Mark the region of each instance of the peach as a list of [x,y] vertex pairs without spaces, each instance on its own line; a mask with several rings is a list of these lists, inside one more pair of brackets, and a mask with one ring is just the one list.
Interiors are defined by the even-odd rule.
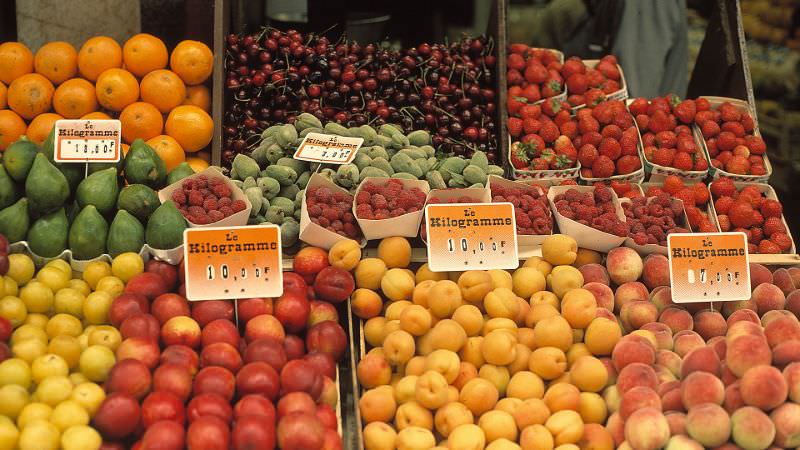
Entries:
[[380,281],[380,289],[387,298],[393,301],[411,299],[415,284],[415,279],[408,271],[398,268],[394,268],[386,271]]
[[584,285],[584,280],[580,271],[572,266],[556,266],[547,277],[547,284],[550,289],[549,290],[556,294],[557,297],[561,298],[570,290],[579,288]]
[[711,310],[706,310],[698,312],[694,316],[694,329],[703,339],[708,340],[716,336],[725,336],[727,329],[727,324],[725,318],[719,312]]
[[740,382],[737,378],[737,380],[726,386],[725,393],[725,399],[723,403],[724,409],[730,414],[731,414],[738,409],[745,406],[742,396],[740,386]]
[[775,347],[779,344],[787,341],[796,340],[800,340],[800,324],[795,317],[780,317],[771,321],[765,326],[764,333],[771,348]]
[[781,368],[786,366],[787,364],[800,361],[800,340],[793,340],[779,343],[773,350],[773,365]]
[[531,371],[546,380],[552,380],[562,375],[566,370],[567,366],[565,353],[560,349],[555,347],[540,347],[532,352],[529,361],[529,367]]
[[493,289],[493,284],[491,276],[486,271],[474,270],[462,272],[457,283],[461,291],[463,300],[470,303],[477,303],[483,301],[485,296]]
[[643,270],[643,261],[636,251],[630,248],[624,247],[618,247],[610,250],[606,257],[606,266],[611,280],[618,285],[622,285],[623,283],[635,281],[640,278]]
[[669,368],[655,364],[654,369],[656,372],[657,377],[660,383],[668,382],[677,380],[677,377],[673,374]]
[[596,318],[600,318],[600,317],[615,321],[617,320],[616,317],[612,311],[603,307],[601,307],[596,309]]
[[551,413],[549,409],[542,399],[538,398],[529,398],[520,402],[512,413],[518,428],[521,430],[529,426],[538,424],[541,425],[549,418]]
[[434,448],[436,444],[436,440],[433,434],[430,430],[419,427],[412,427],[414,426],[403,429],[397,434],[397,448],[400,450],[421,450]]
[[593,282],[599,283],[608,286],[610,285],[610,279],[606,270],[605,267],[600,264],[594,263],[590,263],[579,267],[579,269],[584,278],[584,282],[587,284]]
[[767,283],[762,283],[755,288],[752,293],[752,300],[755,301],[759,315],[764,315],[767,311],[784,309],[785,303],[785,295],[778,287],[773,284]]
[[434,325],[429,334],[431,342],[432,350],[439,349],[445,349],[457,352],[462,348],[467,338],[465,331],[456,321],[449,319],[445,319],[438,322]]
[[385,423],[376,421],[369,423],[364,427],[363,434],[364,444],[365,450],[394,450],[396,447],[397,433],[392,427]]
[[499,397],[499,392],[495,385],[486,379],[480,378],[474,378],[466,383],[460,391],[459,402],[465,405],[474,416],[479,416],[485,412],[491,410],[497,402]]
[[599,359],[591,356],[582,356],[576,360],[574,364],[570,367],[570,372],[571,382],[583,392],[599,392],[606,386],[608,379],[608,373],[603,364]]
[[647,343],[655,350],[657,349],[658,343],[654,333],[650,331],[646,330],[633,330],[629,336],[643,339]]
[[415,280],[417,284],[419,284],[425,281],[438,281],[448,279],[448,272],[432,272],[429,268],[428,264],[424,262],[417,270],[415,274]]
[[[748,321],[756,324],[760,324],[760,320],[758,315],[755,311],[755,305],[753,305],[753,308],[746,308],[738,309],[729,313],[726,320],[729,328],[735,323],[741,321]],[[723,313],[725,313],[725,306],[735,302],[726,302],[723,306]]]
[[679,356],[684,357],[694,348],[705,346],[705,342],[700,335],[693,331],[683,330],[675,334],[673,338],[673,349]]
[[594,296],[590,291],[584,289],[576,288],[564,294],[561,304],[561,314],[567,321],[572,328],[577,328],[581,329],[586,328],[595,317],[597,305]]
[[510,372],[506,366],[498,366],[490,364],[485,364],[479,368],[478,377],[489,381],[494,384],[498,391],[503,396],[505,396],[507,387],[510,380]]
[[464,405],[458,402],[451,402],[440,408],[436,412],[434,420],[436,431],[443,436],[448,437],[457,428],[462,425],[469,424],[473,424],[474,420],[472,412]]
[[497,269],[492,269],[487,271],[491,279],[492,285],[492,289],[495,289],[501,287],[509,289],[513,289],[513,283],[511,273],[505,270]]
[[655,336],[657,344],[657,349],[672,350],[673,346],[673,341],[672,330],[665,324],[658,322],[650,322],[638,327],[642,330],[649,331]]
[[773,284],[777,286],[786,295],[787,295],[796,289],[795,283],[787,269],[783,268],[779,268],[773,272]]
[[713,403],[721,405],[725,397],[725,388],[721,380],[712,374],[705,372],[692,372],[681,382],[681,396],[685,408],[690,409],[695,405],[703,403]]
[[[378,258],[386,263],[387,268],[405,268],[410,264],[411,254],[411,246],[409,242],[405,237],[388,237],[381,240],[377,249]],[[332,255],[335,247],[330,250]]]
[[539,304],[547,304],[554,307],[557,311],[560,309],[560,299],[553,293],[549,291],[540,291],[535,293],[531,296],[529,301],[532,307],[534,307]]
[[553,265],[548,262],[540,257],[536,256],[532,256],[523,263],[522,267],[526,267],[533,268],[539,271],[545,278],[549,274],[553,268]]
[[529,267],[522,267],[515,270],[512,275],[512,280],[513,292],[518,296],[524,298],[530,298],[534,293],[545,290],[546,286],[545,276],[537,269]]
[[571,264],[576,261],[578,249],[576,240],[570,236],[562,234],[553,234],[545,238],[542,244],[542,254],[544,259],[549,263],[553,265],[566,265]]
[[618,287],[615,292],[615,306],[617,310],[621,310],[624,305],[630,302],[637,301],[647,301],[649,298],[649,292],[643,283],[634,281],[624,283]]
[[656,353],[656,358],[655,362],[659,365],[668,369],[674,376],[678,377],[681,373],[682,361],[681,357],[672,351],[668,350],[658,350]]
[[681,378],[685,378],[691,373],[697,371],[704,371],[718,376],[720,374],[721,364],[719,357],[713,348],[707,346],[695,348],[685,355],[682,362],[680,374]]
[[614,303],[615,301],[613,292],[609,286],[605,284],[597,282],[588,282],[582,288],[592,293],[595,298],[596,303],[599,308],[604,308],[610,311],[614,311]]
[[458,355],[454,352],[442,349],[437,349],[426,356],[424,371],[433,370],[443,375],[449,384],[453,383],[459,375],[461,364]]
[[[421,336],[427,333],[431,329],[432,318],[430,312],[424,307],[420,305],[416,305],[412,304],[404,308],[399,315],[400,325],[401,329],[414,336]],[[395,302],[390,307],[398,304],[401,302]]]
[[727,413],[721,406],[711,403],[699,404],[689,409],[686,419],[686,430],[690,436],[705,447],[715,447],[728,441],[731,433],[731,420]]
[[365,288],[373,290],[378,290],[381,286],[381,281],[386,273],[387,269],[385,262],[378,258],[365,258],[360,261],[356,267],[354,274],[357,288]]
[[785,317],[789,318],[797,322],[798,320],[794,314],[789,311],[784,309],[778,310],[772,310],[765,313],[761,318],[761,326],[765,327],[775,320]]
[[620,406],[622,394],[619,391],[616,385],[611,385],[603,391],[603,398],[607,405],[607,409],[613,413],[618,412]]
[[624,432],[624,420],[620,417],[618,413],[612,413],[609,417],[606,423],[606,428],[611,435],[617,449],[622,444],[625,439]]
[[771,420],[775,426],[776,433],[774,445],[784,448],[793,448],[800,447],[800,405],[793,403],[785,403],[774,410],[770,415]]
[[395,425],[399,431],[412,426],[415,426],[428,429],[433,429],[433,415],[429,410],[423,407],[418,403],[414,401],[409,401],[398,406],[395,417]]
[[602,317],[594,319],[585,330],[584,341],[589,351],[596,356],[605,355],[610,355],[618,341],[621,339],[622,331],[616,322]]
[[608,409],[604,400],[598,393],[592,392],[580,392],[580,400],[579,413],[584,423],[591,423],[604,424],[608,414]]
[[435,301],[429,302],[429,306],[433,315],[437,318],[442,319],[451,317],[453,313],[462,303],[462,297],[460,288],[455,282],[448,280],[442,280],[433,285],[428,292],[428,299],[435,299]]
[[611,355],[614,366],[618,372],[628,365],[634,363],[643,363],[647,365],[652,365],[655,360],[655,351],[653,347],[641,340],[625,338],[619,341],[613,350]]
[[661,396],[662,407],[664,411],[684,412],[685,410],[681,396],[681,389],[678,387],[664,392]]
[[359,400],[359,408],[362,419],[364,423],[379,422],[389,422],[394,418],[397,406],[394,396],[392,386],[385,385],[368,390],[362,394]]
[[580,406],[580,391],[574,385],[567,383],[559,383],[548,386],[543,399],[549,410],[553,413],[564,410],[569,410],[578,411]]
[[669,424],[663,414],[658,410],[654,408],[643,408],[636,411],[625,421],[624,430],[625,441],[634,449],[657,449],[665,446],[670,436]]
[[760,264],[754,263],[750,263],[749,266],[750,275],[751,289],[755,289],[759,285],[765,283],[773,283],[773,277],[771,271],[765,266]]
[[770,410],[780,405],[786,400],[788,393],[788,386],[784,377],[778,369],[774,367],[765,365],[751,367],[745,372],[740,381],[740,387],[742,399],[746,405],[753,406],[766,411]]
[[645,284],[649,289],[653,289],[658,286],[670,286],[670,274],[669,261],[666,256],[658,254],[651,254],[646,257],[643,262],[643,266],[642,277]]
[[618,374],[616,386],[620,393],[624,395],[629,390],[637,386],[646,387],[655,390],[658,384],[658,381],[653,367],[647,364],[639,363],[631,363],[622,369]]
[[[785,308],[796,316],[800,316],[800,288],[791,293],[786,297],[786,301]],[[800,269],[798,269],[798,273],[800,273]]]
[[782,372],[788,387],[788,395],[790,400],[796,403],[800,403],[800,362],[793,362],[786,366]]
[[541,347],[551,346],[566,352],[573,342],[572,328],[565,318],[558,316],[545,318],[537,323],[534,328],[534,334],[537,345]]
[[389,384],[392,372],[389,364],[386,359],[378,355],[370,354],[364,356],[359,362],[357,368],[357,376],[361,385],[368,389],[383,385]]
[[792,278],[795,285],[796,286],[800,286],[800,267],[791,267],[787,269],[789,274]]
[[671,292],[671,288],[668,286],[659,286],[654,289],[650,294],[649,298],[651,302],[655,305],[660,313],[665,309],[672,306],[676,306],[672,300]]
[[518,297],[511,290],[504,288],[499,288],[486,293],[485,298],[482,297],[483,302],[483,306],[487,314],[492,318],[506,318],[515,320],[519,314],[520,306],[518,302]]
[[511,441],[516,441],[518,433],[517,427],[513,417],[510,413],[503,411],[493,410],[487,412],[481,416],[478,422],[478,426],[482,429],[486,438],[487,442],[491,442],[501,439],[507,439]]
[[727,350],[727,344],[725,336],[717,336],[712,338],[707,341],[707,346],[712,348],[715,352],[721,361],[725,359]]
[[671,435],[686,435],[686,423],[687,417],[685,413],[679,412],[672,411],[664,414],[669,424],[670,430]]
[[625,392],[622,396],[618,412],[623,419],[627,420],[633,412],[639,409],[650,407],[662,411],[662,406],[661,399],[657,393],[651,388],[642,386],[637,386]]
[[459,353],[460,360],[472,363],[475,367],[479,367],[483,365],[485,361],[482,352],[482,346],[484,338],[481,336],[474,336],[468,338]]
[[383,350],[387,361],[391,364],[396,366],[404,364],[414,356],[415,348],[415,342],[413,337],[405,331],[401,330],[397,330],[388,334],[384,340],[383,345]]
[[749,321],[739,321],[729,326],[726,336],[726,341],[730,342],[736,338],[743,335],[750,335],[759,337],[765,340],[767,339],[759,322],[754,323]]
[[620,308],[620,318],[626,329],[636,330],[648,323],[655,322],[658,317],[658,312],[656,306],[650,302],[645,300],[646,301],[634,301],[626,303]]
[[562,410],[553,413],[545,422],[545,426],[554,437],[554,443],[558,446],[565,444],[573,444],[579,441],[583,434],[584,426],[583,422],[580,416],[576,411],[568,410]]
[[703,450],[704,448],[702,445],[693,439],[685,435],[681,434],[677,435],[673,434],[672,435],[666,445],[665,450]]
[[763,412],[754,407],[746,406],[735,411],[731,416],[732,431],[731,435],[735,444],[742,448],[751,449],[765,449],[773,443],[776,433],[775,426],[768,416]]
[[728,342],[726,354],[726,365],[737,377],[742,377],[749,368],[760,365],[770,365],[772,360],[772,355],[765,339],[761,336],[747,335],[741,335]]
[[722,312],[725,317],[729,317],[736,312],[740,310],[750,310],[755,311],[757,310],[757,306],[754,300],[752,299],[738,301],[724,302],[722,306]]
[[659,322],[666,324],[671,329],[673,333],[683,330],[693,330],[694,324],[692,316],[686,311],[677,307],[669,307],[660,312]]
[[351,306],[354,313],[361,319],[369,319],[377,316],[380,314],[383,304],[381,297],[375,291],[364,288],[360,288],[355,290],[351,296]]

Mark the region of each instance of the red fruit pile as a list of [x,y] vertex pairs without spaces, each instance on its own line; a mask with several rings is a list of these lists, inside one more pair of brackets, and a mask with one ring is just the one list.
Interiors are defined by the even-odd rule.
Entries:
[[710,198],[710,194],[706,185],[702,181],[691,185],[685,185],[683,180],[676,175],[669,175],[665,179],[661,187],[652,186],[647,190],[646,197],[653,197],[665,193],[682,201],[690,227],[697,232],[718,232],[717,227],[713,224],[708,216],[707,207]]
[[682,203],[673,198],[668,194],[663,192],[651,198],[638,197],[622,205],[626,216],[626,221],[630,227],[629,235],[637,245],[655,244],[667,246],[666,238],[669,233],[684,233],[689,232],[684,223]]
[[581,164],[581,177],[585,179],[598,178],[606,178],[616,175],[623,175],[635,172],[641,168],[641,161],[638,155],[638,133],[634,125],[632,117],[625,107],[624,101],[612,100],[600,104],[593,108],[585,108],[578,111],[576,115],[577,123],[577,136],[573,137],[574,143],[578,149],[578,159]]
[[[618,197],[632,198],[643,197],[643,195],[636,185],[630,182],[624,182],[617,180],[612,180],[608,183],[609,187],[617,194]],[[603,182],[596,182],[595,185],[599,184],[603,184]]]
[[523,103],[533,103],[545,98],[556,96],[563,92],[563,79],[560,73],[561,63],[558,56],[551,50],[531,48],[525,44],[511,44],[510,53],[507,59],[507,80],[509,88],[508,99],[514,99]]
[[617,217],[611,189],[602,184],[594,185],[594,192],[581,192],[576,189],[569,189],[565,193],[556,195],[554,199],[557,212],[565,217],[604,232],[621,237],[627,237],[629,232],[629,225]]
[[695,141],[690,127],[694,122],[696,113],[710,109],[710,104],[704,99],[680,101],[679,97],[672,95],[656,98],[649,101],[644,98],[637,98],[627,106],[634,117],[642,135],[642,141],[646,160],[653,164],[685,171],[705,171],[708,167],[708,163],[700,147]]
[[595,68],[590,68],[586,66],[582,59],[574,56],[567,59],[561,67],[561,74],[566,82],[568,96],[567,100],[570,105],[575,106],[581,105],[594,106],[605,100],[605,96],[620,90],[622,86],[621,75],[616,57],[612,55],[605,55],[599,62]]
[[[576,167],[577,151],[571,140],[577,135],[577,123],[570,115],[569,105],[554,99],[547,99],[540,105],[523,105],[513,112],[519,117],[510,117],[508,123],[509,133],[515,138],[522,136],[521,142],[514,142],[510,152],[509,159],[513,167],[518,170],[561,170]],[[509,113],[513,110],[509,103]]]
[[340,191],[336,191],[324,186],[319,186],[308,189],[306,196],[306,204],[308,213],[312,222],[340,235],[354,239],[360,238],[361,233],[356,221],[352,213],[353,196],[348,193]]
[[221,178],[209,178],[204,175],[200,175],[183,181],[180,189],[176,189],[172,194],[172,199],[183,215],[190,222],[201,225],[214,223],[245,209],[247,204],[242,200],[233,200],[231,190]]
[[724,102],[714,109],[699,111],[695,117],[695,122],[702,132],[713,166],[732,174],[745,175],[767,175],[763,156],[766,152],[766,145],[761,137],[754,135],[755,124],[750,114],[729,102]]
[[[442,199],[438,197],[434,196],[427,200],[427,204],[448,204],[471,203],[481,203],[480,199],[464,195],[464,196],[450,198],[446,199]],[[420,229],[420,235],[422,239],[427,239],[427,229],[426,225],[425,216],[423,216],[423,220]]]
[[356,217],[371,220],[379,220],[397,217],[409,213],[421,210],[425,204],[426,194],[416,186],[407,190],[399,179],[390,179],[386,184],[380,185],[370,182],[364,183],[356,197]]
[[511,202],[515,208],[515,216],[517,227],[517,233],[521,235],[547,235],[552,233],[553,227],[553,218],[545,193],[533,186],[523,186],[511,188],[500,186],[491,186],[492,202]]
[[720,229],[724,232],[731,231],[743,232],[747,235],[749,253],[775,254],[788,252],[793,244],[783,221],[783,211],[782,204],[777,200],[769,199],[761,192],[757,186],[750,185],[738,190],[730,178],[720,178],[711,183],[710,190],[714,199],[714,204]]

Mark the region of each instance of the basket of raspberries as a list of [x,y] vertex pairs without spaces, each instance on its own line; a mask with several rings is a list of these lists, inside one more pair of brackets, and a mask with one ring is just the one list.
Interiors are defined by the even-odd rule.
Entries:
[[[687,233],[692,231],[688,228],[688,220],[685,215],[683,202],[665,192],[661,192],[653,196],[645,197],[638,197],[623,202],[622,206],[626,216],[626,221],[630,227],[628,245],[634,247],[637,251],[644,250],[667,255],[667,235],[673,233]],[[654,249],[647,249],[650,244],[659,247]]]
[[[217,177],[200,174],[183,180],[169,192],[169,196],[192,227],[215,225],[237,226],[246,224],[249,215],[250,205],[242,191],[226,181],[222,176]],[[227,218],[231,219],[223,223],[219,223]]]
[[430,190],[427,182],[418,180],[391,179],[367,177],[359,186],[355,194],[354,214],[366,239],[377,239],[390,236],[400,236],[413,237],[417,236],[422,217],[427,194]]
[[640,155],[640,139],[632,117],[621,100],[611,100],[590,108],[584,108],[577,111],[577,134],[574,138],[575,147],[578,148],[578,160],[581,166],[579,178],[590,183],[603,180],[640,181],[645,177]]
[[519,246],[530,246],[542,241],[545,236],[552,234],[553,230],[553,216],[543,188],[539,186],[503,181],[494,178],[490,181],[491,199],[492,203],[508,202],[514,205]]
[[305,202],[308,214],[311,222],[333,233],[358,241],[361,237],[361,233],[352,211],[354,197],[346,191],[332,188],[327,186],[315,186],[307,189]]
[[548,196],[553,207],[557,213],[556,218],[560,232],[574,237],[578,243],[578,246],[604,252],[621,245],[629,234],[629,225],[625,222],[623,213],[616,195],[612,189],[603,184],[597,184],[593,186],[554,186],[549,189]]

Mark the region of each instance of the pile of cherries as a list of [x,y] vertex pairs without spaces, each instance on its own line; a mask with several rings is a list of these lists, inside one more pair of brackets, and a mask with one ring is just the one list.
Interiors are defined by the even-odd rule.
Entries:
[[469,157],[476,150],[485,151],[491,163],[499,163],[496,119],[494,42],[487,37],[465,38],[447,45],[426,43],[399,51],[392,51],[375,44],[362,45],[346,41],[332,42],[324,36],[267,28],[253,34],[227,36],[225,60],[226,82],[226,112],[224,118],[223,160],[229,164],[237,153],[245,152],[258,141],[261,131],[274,124],[293,123],[297,115],[307,111],[324,122],[333,121],[349,127],[367,124],[377,127],[385,123],[399,124],[406,133],[415,130],[429,130],[434,146],[443,153]]

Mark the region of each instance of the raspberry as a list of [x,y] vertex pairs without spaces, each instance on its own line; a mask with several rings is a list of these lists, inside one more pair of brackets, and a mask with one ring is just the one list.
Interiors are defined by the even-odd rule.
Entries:
[[183,181],[182,185],[181,185],[184,191],[189,191],[194,189],[195,187],[195,181],[192,179],[188,179],[184,181]]
[[316,200],[321,203],[328,203],[330,200],[332,194],[331,190],[327,187],[321,187],[316,189],[313,194]]
[[233,209],[229,206],[222,206],[224,207],[220,207],[219,210],[226,218],[234,213]]
[[360,218],[367,218],[372,216],[372,209],[371,205],[367,203],[362,203],[364,204],[358,204],[356,207],[356,216]]
[[195,178],[195,182],[197,187],[199,188],[203,188],[207,186],[208,184],[208,177],[205,175],[200,175],[196,177]]
[[323,227],[326,228],[330,226],[330,222],[326,217],[322,216],[318,218],[318,224]]
[[222,178],[213,178],[208,181],[208,186],[211,187],[216,186],[214,185],[224,184],[224,180],[223,182]]
[[209,198],[204,200],[202,205],[205,210],[208,211],[216,210],[218,207],[217,200],[213,198]]
[[190,221],[194,223],[199,225],[203,225],[211,223],[212,221],[208,215],[203,214],[201,215],[191,216]]
[[242,200],[236,200],[232,202],[230,206],[233,211],[236,212],[244,211],[246,208],[246,203]]
[[223,213],[219,211],[215,210],[211,210],[213,211],[209,211],[208,215],[212,223],[221,220],[225,217]]
[[370,201],[370,193],[365,190],[362,189],[356,196],[356,204],[360,204],[369,203]]
[[211,191],[216,195],[221,198],[226,197],[231,197],[232,193],[230,188],[227,185],[223,184],[220,184],[212,186]]
[[386,209],[388,206],[388,202],[384,196],[380,194],[374,194],[371,199],[371,203],[372,207],[376,210],[381,209]]
[[202,193],[198,191],[194,190],[189,192],[188,197],[188,204],[194,206],[200,206],[203,204],[204,198]]
[[320,205],[316,204],[307,207],[307,211],[310,217],[315,218],[321,215],[322,213],[322,209]]
[[220,208],[224,206],[231,206],[232,202],[232,199],[228,197],[222,197],[224,198],[220,198],[217,203],[218,204],[218,208]]
[[401,208],[395,208],[390,211],[390,216],[393,217],[398,217],[407,213],[405,209]]
[[325,217],[332,222],[341,218],[341,213],[340,211],[333,208],[324,208],[323,206],[323,216]]
[[379,192],[381,187],[377,185],[370,181],[371,182],[367,182],[362,185],[362,189],[370,194],[374,194]]
[[612,201],[612,192],[609,188],[604,185],[595,186],[594,193],[595,201],[599,203],[606,203]]
[[187,200],[185,192],[179,189],[176,189],[172,194],[172,200],[178,205],[185,205]]
[[727,215],[720,215],[717,217],[717,221],[722,232],[726,232],[731,230],[731,224],[729,219]]
[[187,211],[188,211],[189,215],[195,216],[205,214],[205,212],[202,207],[196,206],[190,206]]

